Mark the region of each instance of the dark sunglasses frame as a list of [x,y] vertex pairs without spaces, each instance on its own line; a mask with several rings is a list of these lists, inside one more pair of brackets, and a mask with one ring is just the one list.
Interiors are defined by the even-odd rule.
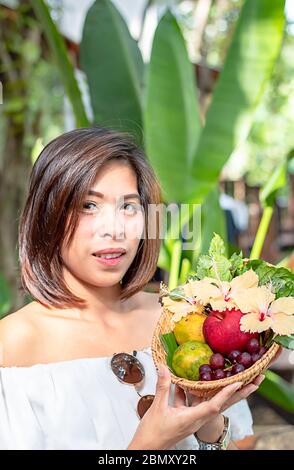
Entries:
[[154,395],[148,394],[143,396],[139,393],[138,389],[142,384],[145,378],[145,371],[143,366],[136,356],[138,351],[133,351],[133,354],[125,353],[124,352],[120,353],[114,354],[111,360],[110,366],[112,371],[119,381],[124,384],[134,385],[136,391],[140,398],[137,404],[137,415],[141,420],[145,414],[148,410],[152,404],[154,399]]

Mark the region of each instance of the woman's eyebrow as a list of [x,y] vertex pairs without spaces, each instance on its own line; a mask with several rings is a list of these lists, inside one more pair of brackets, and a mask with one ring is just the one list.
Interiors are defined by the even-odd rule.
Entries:
[[[139,201],[140,199],[140,195],[137,193],[130,193],[132,194],[128,194],[120,196],[120,197],[124,199],[137,198]],[[101,193],[93,190],[89,190],[88,195],[91,195],[103,198],[105,196]]]

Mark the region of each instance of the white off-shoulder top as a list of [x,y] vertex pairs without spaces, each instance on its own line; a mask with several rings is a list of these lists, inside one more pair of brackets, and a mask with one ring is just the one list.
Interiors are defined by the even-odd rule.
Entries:
[[[134,386],[121,383],[116,377],[110,368],[111,357],[96,357],[69,360],[58,362],[21,367],[17,366],[0,368],[0,449],[23,449],[27,450],[44,449],[99,449],[103,450],[126,449],[131,441],[139,422],[136,409],[139,398]],[[252,418],[247,402],[243,400],[223,413],[231,418],[233,439],[240,439],[252,433]],[[157,374],[150,347],[137,351],[137,357],[144,366],[146,375],[140,394],[154,394],[157,380]],[[172,449],[198,449],[196,438],[192,435],[177,443]],[[173,399],[174,386],[172,384],[170,400]]]

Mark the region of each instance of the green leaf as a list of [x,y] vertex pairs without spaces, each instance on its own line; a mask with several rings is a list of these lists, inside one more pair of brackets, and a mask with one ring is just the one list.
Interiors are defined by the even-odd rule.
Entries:
[[275,342],[288,349],[294,350],[294,334],[287,336],[284,335],[280,336],[281,335],[275,336],[274,341]]
[[170,272],[168,285],[169,289],[171,289],[175,288],[178,284],[180,271],[180,267],[182,251],[182,244],[181,240],[176,240],[173,246],[172,254],[171,255],[171,259]]
[[[225,216],[224,212],[220,206],[219,202],[220,198],[218,186],[216,185],[210,192],[205,199],[202,205],[201,217],[201,254],[207,253],[209,249],[215,250],[213,244],[215,244],[216,251],[219,251],[220,254],[226,255],[226,246],[224,240],[227,240]],[[217,230],[219,239],[214,236]]]
[[220,236],[216,233],[214,233],[214,235],[211,241],[209,249],[209,255],[213,258],[215,258],[219,256],[225,256],[226,254],[226,247],[224,242]]
[[195,152],[201,127],[198,111],[195,77],[192,65],[189,60],[184,39],[176,20],[168,11],[160,21],[155,33],[147,78],[147,85],[145,105],[144,122],[147,154],[160,180],[163,190],[163,196],[166,201],[183,202],[196,183],[190,176],[190,169]]
[[181,268],[179,280],[180,284],[183,284],[187,282],[188,276],[191,269],[191,263],[189,259],[185,258],[183,258],[181,266]]
[[211,277],[211,271],[213,263],[213,262],[210,256],[206,255],[201,255],[198,260],[198,261],[196,269],[196,275],[199,279],[203,279],[205,277]]
[[260,385],[258,390],[259,394],[268,399],[286,411],[290,413],[294,413],[294,391],[293,386],[286,381],[271,370],[267,370],[265,373],[265,377],[264,381]]
[[12,295],[10,289],[6,280],[2,274],[0,274],[0,318],[4,317],[9,311],[11,309],[12,305]]
[[107,0],[94,1],[86,16],[80,48],[80,60],[82,68],[87,76],[95,124],[113,127],[121,131],[129,131],[138,136],[141,142],[142,116],[142,90],[144,66],[140,51],[135,41],[131,36],[124,20],[111,1]]
[[173,371],[172,365],[172,361],[174,353],[178,347],[178,345],[175,338],[174,333],[166,333],[168,334],[164,334],[160,335],[160,339],[167,355],[167,364],[169,368]]
[[231,263],[230,270],[233,278],[237,276],[237,272],[242,268],[244,263],[243,259],[243,255],[242,251],[238,253],[233,253],[230,259],[230,265]]
[[52,19],[48,8],[44,0],[31,0],[31,4],[40,22],[53,55],[57,64],[58,68],[65,90],[67,96],[70,101],[75,117],[77,127],[88,126],[89,122],[85,111],[81,95],[74,73],[74,68],[69,59],[64,40]]
[[230,265],[231,267],[230,261],[224,256],[216,256],[213,260],[213,264],[212,271],[213,277],[222,281],[230,281],[232,278],[230,270]]
[[160,268],[168,272],[170,270],[170,266],[171,258],[169,253],[164,243],[161,243],[160,251],[158,260],[157,265]]
[[263,93],[266,83],[271,75],[273,67],[280,50],[284,27],[284,0],[246,0],[242,9],[236,29],[226,59],[224,67],[218,80],[206,118],[205,126],[201,135],[191,170],[192,176],[198,182],[192,189],[191,200],[196,198],[200,201],[207,195],[215,184],[222,168],[234,149],[245,140],[252,124],[255,109]]
[[274,172],[270,178],[261,190],[259,195],[261,203],[262,203],[263,207],[268,207],[268,206],[272,207],[275,201],[278,190],[282,188],[286,185],[287,171],[287,160],[280,165],[276,168]]
[[169,297],[173,300],[179,300],[179,301],[183,300],[187,300],[187,298],[183,289],[181,286],[177,286],[177,287],[171,290],[170,289]]
[[200,279],[207,276],[216,279],[223,281],[229,281],[232,279],[231,268],[231,261],[225,256],[226,248],[224,242],[220,236],[215,233],[211,241],[209,249],[209,255],[201,255],[198,260],[196,267],[196,276]]
[[243,266],[243,269],[238,273],[241,274],[249,269],[253,269],[259,278],[259,285],[263,285],[271,283],[272,289],[276,296],[276,298],[283,297],[294,296],[294,273],[289,269],[283,267],[279,268],[273,266],[262,260],[251,260]]
[[26,62],[32,64],[36,63],[40,58],[41,52],[41,50],[39,44],[34,41],[27,39],[21,44],[21,52],[25,58]]

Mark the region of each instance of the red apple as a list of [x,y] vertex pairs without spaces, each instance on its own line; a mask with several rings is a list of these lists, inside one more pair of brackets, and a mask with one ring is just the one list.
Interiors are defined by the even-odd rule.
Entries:
[[245,351],[248,341],[252,338],[260,338],[258,333],[247,333],[240,331],[240,320],[243,314],[240,310],[235,309],[229,310],[228,309],[221,312],[219,311],[212,311],[205,320],[203,326],[203,331],[205,339],[208,344],[214,352],[218,352],[222,354],[228,354],[234,350]]

